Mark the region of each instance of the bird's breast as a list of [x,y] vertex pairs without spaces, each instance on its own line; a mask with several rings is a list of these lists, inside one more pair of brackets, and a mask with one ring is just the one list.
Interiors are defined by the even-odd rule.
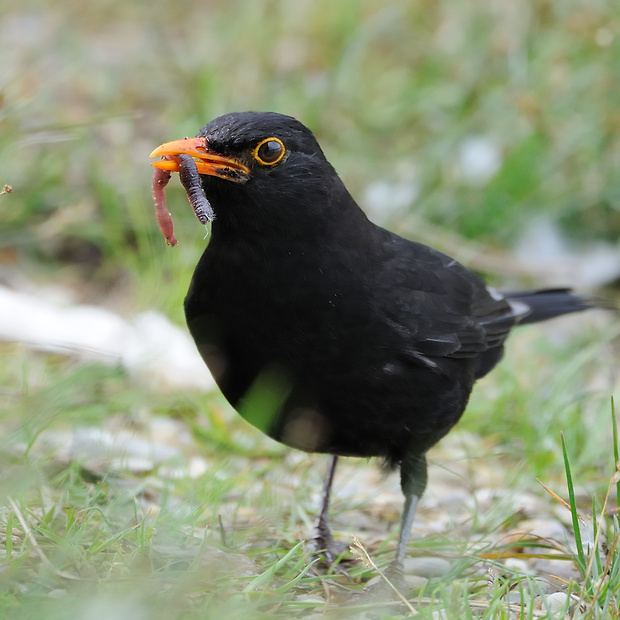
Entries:
[[[197,267],[185,303],[188,326],[201,354],[226,398],[241,415],[268,435],[288,445],[305,450],[356,456],[394,456],[408,439],[400,429],[407,428],[415,435],[417,421],[430,424],[417,413],[435,391],[435,372],[427,367],[398,363],[399,372],[394,372],[394,357],[400,345],[391,341],[395,334],[377,310],[372,283],[361,259],[356,270],[346,261],[330,260],[329,256],[304,247],[288,250],[282,245],[268,257],[254,248],[245,250],[234,246],[208,248]],[[442,385],[446,401],[463,399]],[[377,431],[376,419],[382,419],[381,430]],[[438,407],[436,416],[444,415]]]

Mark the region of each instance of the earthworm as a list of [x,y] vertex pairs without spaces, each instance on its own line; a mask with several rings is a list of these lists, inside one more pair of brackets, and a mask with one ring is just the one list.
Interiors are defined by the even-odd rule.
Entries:
[[[195,162],[189,155],[180,154],[178,155],[164,155],[163,159],[177,162],[179,169],[179,177],[192,207],[197,218],[203,225],[216,219],[212,206],[204,194]],[[171,177],[171,171],[155,168],[152,187],[156,219],[168,245],[173,246],[178,242],[174,235],[172,218],[166,204],[165,189]]]
[[186,191],[190,203],[198,220],[203,224],[213,221],[216,218],[212,207],[205,195],[202,187],[199,174],[197,170],[196,163],[193,158],[186,154],[181,154],[174,157],[179,165],[179,177],[182,184]]
[[[152,190],[154,202],[156,219],[167,244],[174,247],[177,243],[177,239],[174,235],[172,218],[166,204],[165,188],[171,177],[170,171],[155,168],[153,177]],[[165,159],[173,159],[170,157],[164,156]]]

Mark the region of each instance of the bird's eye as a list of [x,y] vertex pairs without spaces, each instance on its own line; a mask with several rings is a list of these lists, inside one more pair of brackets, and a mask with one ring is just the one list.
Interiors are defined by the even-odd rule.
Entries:
[[282,142],[277,138],[271,137],[261,141],[255,149],[253,154],[255,159],[261,164],[271,166],[281,161],[285,154],[285,148]]

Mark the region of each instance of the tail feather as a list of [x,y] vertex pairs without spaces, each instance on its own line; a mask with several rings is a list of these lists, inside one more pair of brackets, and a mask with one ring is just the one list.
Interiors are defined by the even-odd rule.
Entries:
[[507,299],[521,302],[530,308],[530,312],[519,321],[520,324],[525,324],[539,322],[569,313],[579,312],[597,307],[608,308],[615,308],[612,304],[601,299],[576,295],[572,293],[570,289],[548,289],[544,290],[508,292],[504,294]]

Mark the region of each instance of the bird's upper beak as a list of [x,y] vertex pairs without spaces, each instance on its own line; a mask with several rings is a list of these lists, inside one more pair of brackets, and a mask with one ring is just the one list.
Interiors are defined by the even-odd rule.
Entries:
[[149,156],[163,158],[150,164],[157,168],[174,172],[178,172],[180,167],[173,157],[169,159],[165,156],[172,156],[184,154],[191,156],[195,160],[198,173],[205,175],[216,176],[230,181],[243,182],[249,177],[250,170],[247,166],[234,158],[221,156],[210,151],[205,137],[185,138],[165,143],[158,147]]

